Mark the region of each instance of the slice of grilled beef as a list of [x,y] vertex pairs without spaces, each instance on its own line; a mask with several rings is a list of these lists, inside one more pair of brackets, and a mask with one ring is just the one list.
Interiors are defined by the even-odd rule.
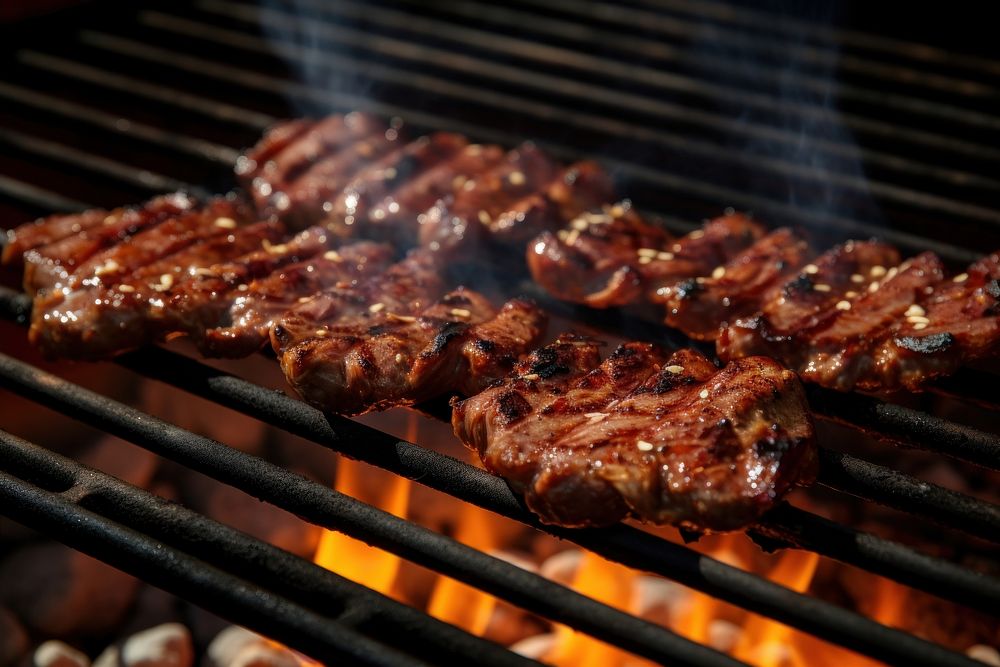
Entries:
[[280,222],[260,222],[244,226],[214,225],[219,218],[204,220],[206,228],[223,230],[183,249],[138,267],[128,275],[117,274],[115,280],[79,285],[76,289],[56,290],[36,298],[29,338],[46,356],[92,360],[103,359],[160,339],[177,330],[171,317],[171,297],[176,288],[208,266],[246,253],[266,243],[278,241],[286,232]]
[[272,347],[279,358],[299,342],[328,335],[329,331],[351,330],[374,325],[397,316],[408,316],[421,311],[443,294],[445,287],[440,275],[441,267],[437,254],[423,249],[411,250],[404,259],[390,266],[383,272],[357,283],[335,284],[304,300],[275,320],[270,332]]
[[772,232],[724,264],[717,266],[709,275],[688,279],[656,292],[667,308],[666,322],[694,339],[711,340],[718,336],[721,328],[741,317],[759,311],[764,295],[777,285],[781,285],[809,260],[810,254],[808,244],[790,229],[782,228]]
[[109,211],[102,209],[93,209],[77,214],[55,215],[39,219],[7,231],[0,263],[19,266],[23,264],[23,255],[30,250],[53,243],[102,224],[110,215]]
[[506,478],[544,522],[573,527],[609,525],[630,516],[646,521],[719,531],[746,527],[775,505],[793,485],[810,483],[815,476],[816,458],[812,424],[800,383],[792,372],[763,357],[741,359],[720,370],[699,353],[688,349],[670,355],[649,343],[626,343],[600,363],[597,342],[569,335],[533,353],[517,365],[513,374],[477,395],[454,404],[453,426],[460,439],[478,452],[486,468]]
[[[230,265],[222,265],[209,269],[220,274],[229,287],[214,298],[202,299],[202,304],[182,330],[189,334],[200,351],[207,356],[235,358],[247,356],[260,350],[267,345],[273,321],[322,290],[334,286],[340,289],[356,289],[360,281],[374,278],[391,264],[393,248],[385,244],[361,241],[329,249],[293,263],[285,263],[301,254],[302,243],[298,249],[290,248],[293,242],[270,247],[266,252],[278,266],[266,274],[255,269],[267,260],[256,255]],[[204,294],[216,280],[209,277],[209,284],[192,287]],[[248,265],[253,268],[247,272],[241,268]],[[326,244],[333,239],[323,239]]]
[[[315,130],[317,125],[316,121],[311,119],[296,119],[281,122],[266,130],[260,140],[237,159],[234,172],[241,184],[249,191],[254,187],[254,180],[265,171],[275,174],[279,168],[275,158],[281,153],[292,143],[311,130]],[[339,124],[335,119],[330,123]]]
[[[339,181],[331,185],[342,188],[351,172],[368,163],[382,140],[398,137],[396,130],[388,127],[385,122],[371,115],[357,112],[344,115],[334,115],[312,123],[303,132],[299,126],[289,126],[288,130],[278,129],[266,135],[262,143],[250,150],[245,161],[237,164],[237,170],[243,182],[250,192],[261,216],[278,217],[295,222],[302,222],[297,216],[304,213],[297,208],[311,202],[322,207],[323,200],[312,202],[302,199],[311,187],[317,187],[317,178],[323,173],[339,177]],[[321,171],[314,171],[320,164],[331,161],[337,166],[328,165]],[[312,172],[314,177],[308,181],[302,180]]]
[[764,229],[743,215],[730,214],[708,222],[704,227],[676,240],[659,226],[645,220],[625,201],[613,206],[605,206],[601,211],[585,213],[573,220],[567,228],[554,233],[546,232],[535,238],[527,247],[527,261],[534,280],[557,298],[599,308],[627,305],[645,297],[656,302],[662,299],[657,292],[682,280],[704,275],[725,262],[765,234]]
[[452,252],[476,247],[484,239],[484,234],[495,221],[516,206],[525,198],[544,189],[559,173],[560,167],[532,143],[525,143],[506,154],[500,163],[475,177],[468,178],[453,196],[441,200],[418,219],[420,224],[419,239],[421,245],[435,251]]
[[545,330],[546,314],[532,303],[524,300],[511,300],[497,312],[485,296],[459,287],[425,308],[404,314],[381,307],[350,314],[347,318],[331,320],[311,338],[299,342],[284,350],[281,365],[289,382],[306,401],[326,411],[350,415],[417,403],[448,393],[473,394],[510,372],[519,357],[537,344]]
[[[383,208],[376,208],[388,200],[392,201],[395,193],[440,165],[448,162],[468,146],[468,139],[458,134],[439,132],[416,140],[394,150],[358,173],[332,202],[331,210],[322,221],[332,232],[341,237],[359,236],[381,240],[393,240],[398,236],[392,226],[383,223],[390,204]],[[410,210],[409,219],[405,221],[410,228],[411,238],[416,232],[415,216],[434,203],[436,197],[419,210]],[[391,208],[398,214],[399,203]]]
[[498,215],[485,225],[490,241],[507,247],[520,246],[543,231],[553,231],[564,226],[585,211],[599,206],[614,199],[614,187],[610,177],[597,162],[584,161],[573,164],[563,170],[542,189],[523,198]]
[[294,228],[302,228],[326,220],[338,197],[356,175],[403,145],[400,130],[390,128],[363,138],[316,162],[282,192],[272,196],[272,211]]
[[716,342],[718,354],[724,360],[756,355],[772,356],[790,363],[806,343],[800,334],[810,331],[833,310],[846,307],[870,287],[873,272],[878,273],[900,263],[899,251],[888,245],[875,241],[849,241],[828,251],[806,266],[791,280],[772,289],[764,295],[761,311],[753,316],[738,319],[723,330]]
[[24,290],[30,294],[64,284],[73,273],[95,255],[115,246],[144,230],[155,226],[167,220],[192,211],[196,206],[196,201],[181,192],[155,198],[140,206],[116,209],[104,217],[99,225],[91,225],[51,243],[35,247],[24,253]]
[[374,233],[377,238],[392,238],[399,247],[409,248],[418,244],[419,227],[424,215],[438,200],[454,196],[468,182],[477,178],[500,162],[504,156],[504,151],[500,146],[472,144],[465,147],[450,159],[440,163],[399,186],[381,201],[372,205],[368,216],[370,227],[379,229]]
[[1000,253],[994,253],[972,265],[964,272],[935,286],[931,295],[920,295],[906,310],[874,352],[874,370],[868,384],[890,389],[901,388],[918,391],[928,380],[956,372],[963,364],[996,354],[1000,349]]
[[876,372],[875,350],[881,341],[891,334],[893,327],[906,317],[906,313],[930,294],[943,278],[943,265],[934,253],[924,253],[893,268],[876,267],[870,274],[859,295],[839,308],[835,306],[827,311],[811,329],[799,333],[799,338],[803,343],[796,354],[785,354],[787,364],[798,371],[803,379],[838,390],[868,389],[872,390],[891,389],[881,385]]

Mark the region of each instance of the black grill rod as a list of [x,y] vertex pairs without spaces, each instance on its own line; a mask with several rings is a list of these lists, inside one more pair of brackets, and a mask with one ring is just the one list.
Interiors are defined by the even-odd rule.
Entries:
[[[745,79],[742,85],[721,84],[722,89],[738,98],[752,93],[752,89],[763,84],[801,91],[792,107],[807,114],[822,106],[822,102],[809,105],[807,99],[825,101],[831,97],[844,101],[854,101],[912,115],[918,115],[991,129],[1000,129],[1000,124],[989,115],[978,110],[886,90],[867,88],[839,77],[838,85],[831,92],[831,77],[821,74],[817,77],[810,76],[807,67],[795,72],[783,59],[776,68],[761,62],[735,62],[748,54],[743,53],[727,57],[687,41],[698,36],[697,26],[692,26],[680,48],[672,48],[663,42],[652,42],[632,33],[626,41],[617,33],[596,29],[577,41],[582,68],[600,75],[603,69],[617,69],[637,61],[626,57],[612,57],[588,51],[592,45],[602,40],[613,47],[639,51],[644,57],[638,62],[654,71],[675,73],[682,70],[675,65],[697,55],[697,68],[722,73],[725,77]],[[552,34],[551,19],[526,12],[513,12],[509,7],[490,13],[487,3],[478,4],[449,2],[435,4],[434,9],[477,21],[491,20],[516,28],[521,24],[532,31]],[[454,17],[445,22],[421,16],[416,22],[412,13],[393,12],[398,17],[389,24],[396,29],[409,27],[419,22],[419,29],[432,34],[445,34],[454,40],[459,34],[465,43],[472,45],[495,38],[498,34],[454,22]],[[321,5],[315,0],[303,0],[298,4],[338,12],[346,5],[355,5],[348,0],[335,6]],[[957,92],[965,92],[960,82],[931,75],[935,80]],[[983,95],[996,96],[1000,91],[982,83],[973,85]],[[355,10],[349,15],[375,21],[378,14],[374,11],[363,14]],[[416,0],[402,0],[404,4],[423,8],[427,5]],[[675,74],[676,78],[694,80],[705,85],[699,78]],[[216,0],[201,0],[197,5],[202,8]],[[784,43],[771,41],[768,45],[781,47]],[[706,85],[718,89],[720,85],[710,81]],[[866,117],[856,113],[851,116],[862,120]],[[542,48],[548,45],[539,39]],[[550,8],[546,0],[544,8]]]
[[[350,96],[337,96],[295,85],[279,79],[272,79],[270,84],[260,74],[229,68],[223,73],[215,63],[206,63],[204,67],[187,67],[187,69],[256,89],[273,91],[279,88],[288,88],[289,94],[321,101],[343,111],[362,108],[387,115],[402,114],[416,123],[432,128],[462,131],[480,139],[512,144],[518,143],[522,137],[458,121],[452,121],[389,105],[373,103],[369,100]],[[862,235],[883,234],[903,246],[921,251],[931,249],[954,261],[966,263],[979,259],[979,254],[958,247],[902,232],[860,225],[855,221],[825,214],[817,223],[821,225],[827,223],[852,229]],[[707,196],[726,201],[743,201],[747,206],[762,211],[773,210],[773,205],[768,201],[718,189],[695,181],[683,182],[664,174],[619,161],[605,161],[613,168],[641,179],[687,190],[706,190]],[[116,74],[93,68],[82,73],[68,61],[35,51],[20,51],[17,58],[29,65],[65,76],[75,77],[126,92],[135,92],[114,82],[119,78],[127,79]],[[556,156],[575,160],[580,155],[571,149],[545,142],[539,142]],[[187,94],[199,102],[196,108],[211,108],[215,101]],[[689,225],[675,225],[675,231],[687,233]],[[800,215],[800,211],[780,211],[784,215]],[[160,64],[184,67],[169,60]],[[172,103],[171,97],[167,96],[157,101]],[[142,57],[150,58],[152,54],[147,51]],[[217,117],[217,113],[205,112],[212,117]],[[247,115],[256,113],[247,109]],[[194,108],[182,104],[181,108]]]
[[47,212],[52,211],[80,212],[85,210],[91,206],[82,202],[19,180],[0,174],[0,195],[23,202]]
[[[307,86],[256,72],[163,49],[105,33],[85,30],[79,35],[82,42],[95,48],[148,61],[270,94],[279,94],[323,104],[339,110],[364,110],[389,116],[400,115],[419,126],[468,134],[482,141],[494,141],[511,145],[519,143],[524,138],[491,128],[348,94],[337,93]],[[847,218],[836,214],[800,208],[738,191],[619,160],[603,160],[604,164],[628,177],[719,202],[725,202],[763,214],[798,220],[814,228],[827,229],[834,226],[839,232],[867,236],[878,236],[903,247],[919,252],[930,250],[951,261],[969,263],[980,259],[981,254],[943,242],[931,240],[923,236]],[[568,146],[537,140],[537,144],[558,158],[580,159],[580,153]]]
[[820,449],[820,466],[819,483],[842,492],[849,494],[921,517],[930,519],[945,527],[961,530],[986,541],[1000,542],[1000,506],[921,480],[889,468],[872,463],[838,451]]
[[916,448],[940,454],[1000,471],[1000,437],[910,408],[854,393],[848,394],[809,385],[806,389],[811,409],[818,415],[840,424]]
[[[147,377],[162,381],[251,416],[257,417],[297,435],[445,492],[455,494],[453,487],[443,486],[437,472],[442,465],[456,465],[453,460],[433,454],[429,460],[418,446],[402,442],[346,419],[325,417],[318,411],[285,395],[268,391],[246,381],[219,371],[186,357],[156,348],[119,358],[123,366]],[[869,564],[878,564],[878,572],[955,602],[983,609],[995,609],[1000,602],[1000,583],[943,560],[927,556],[910,548],[842,527],[840,535],[851,535],[855,543],[852,548],[844,542],[825,544],[821,539],[808,543],[819,553],[867,569]],[[823,518],[799,510],[797,520],[814,522],[807,525],[809,536],[822,535]],[[472,481],[462,487],[461,499],[481,505],[493,511],[500,511],[492,505],[485,505],[479,495],[469,491]],[[459,462],[459,470],[450,474],[466,478],[481,478],[480,470]],[[933,513],[958,512],[973,498],[962,496],[956,502],[956,508],[933,507]],[[986,504],[987,519],[981,519],[972,511],[972,518],[962,516],[957,521],[995,521],[995,506]],[[399,459],[412,450],[421,462],[421,469],[409,468]],[[517,513],[504,515],[536,525],[538,520],[518,507]],[[855,465],[871,473],[872,464],[854,459]],[[368,442],[374,439],[379,441],[377,446],[355,445],[354,441]],[[336,431],[345,429],[354,437],[338,437]],[[338,420],[333,430],[329,420]],[[940,500],[930,493],[930,502]]]
[[0,81],[0,97],[30,107],[92,125],[107,131],[138,139],[165,149],[182,152],[195,157],[229,166],[234,164],[239,155],[237,150],[213,142],[152,126],[114,114],[110,114],[84,105]]
[[744,664],[656,625],[599,602],[549,580],[302,477],[273,464],[175,426],[0,353],[0,386],[212,477],[288,511],[312,523],[344,533],[470,585],[540,615],[575,628],[611,644],[650,659],[681,665],[708,665],[733,667]]
[[[122,356],[118,361],[129,369],[219,403],[356,458],[391,471],[484,508],[571,541],[612,560],[670,578],[688,586],[876,658],[892,661],[916,659],[922,649],[914,645],[902,648],[914,638],[808,596],[802,595],[677,545],[624,525],[598,530],[572,530],[544,525],[521,505],[502,479],[455,459],[406,443],[351,420],[324,416],[321,412],[285,395],[232,376],[185,357],[157,348]],[[895,652],[902,650],[911,656],[903,659]]]
[[[390,627],[407,628],[416,635],[412,642],[428,645],[439,651],[443,659],[453,652],[475,657],[489,665],[535,665],[539,664],[385,596],[290,553],[111,476],[0,430],[0,469],[15,477],[91,512],[102,522],[112,522],[140,534],[145,538],[165,542],[167,548],[252,583],[270,593],[282,596],[307,611],[335,621],[339,626],[355,628],[360,623],[389,623]],[[255,629],[273,639],[285,641],[273,633],[271,625],[258,625]],[[333,656],[312,654],[318,659]],[[205,600],[197,599],[191,601],[201,605]],[[239,624],[243,619],[228,617]],[[403,650],[410,646],[400,643]]]
[[[767,170],[787,178],[826,183],[856,193],[869,193],[905,206],[918,206],[926,210],[942,212],[994,225],[1000,225],[1000,214],[995,209],[899,185],[801,165],[780,158],[746,154],[716,144],[669,131],[660,126],[648,127],[620,119],[558,106],[528,97],[500,91],[495,87],[468,84],[420,72],[401,70],[374,60],[366,60],[355,56],[324,52],[321,62],[323,67],[346,71],[357,70],[374,79],[411,87],[464,101],[473,100],[492,107],[530,115],[541,120],[560,118],[567,125],[589,132],[600,132],[616,137],[643,140],[673,151],[680,151],[717,164],[739,163]],[[187,37],[194,37],[217,44],[257,53],[267,54],[272,45],[264,38],[152,11],[142,11],[139,19],[143,24]],[[310,63],[317,58],[313,49],[286,43],[281,46],[282,57],[303,64]]]
[[183,109],[221,121],[240,125],[260,132],[277,122],[278,117],[196,95],[158,83],[152,84],[142,80],[108,71],[63,58],[29,50],[22,50],[14,54],[21,63],[59,75],[72,78]]
[[0,128],[0,142],[37,156],[78,167],[94,174],[100,174],[148,191],[158,193],[166,191],[185,190],[197,196],[204,196],[208,193],[201,188],[176,179],[97,155],[63,144]]
[[863,533],[790,505],[783,504],[767,514],[760,523],[748,531],[748,535],[766,549],[785,548],[798,548],[816,552],[828,557],[882,576],[917,590],[921,590],[986,613],[994,613],[1000,606],[1000,580],[966,568],[949,561],[927,555],[905,546],[869,533]]
[[698,17],[709,16],[746,26],[766,28],[795,36],[807,35],[813,38],[870,51],[876,51],[917,61],[922,66],[928,63],[932,64],[965,67],[980,76],[984,71],[1000,76],[1000,62],[989,58],[942,49],[928,44],[838,27],[834,27],[758,11],[748,6],[743,7],[727,3],[706,3],[699,0],[646,0],[645,4],[683,11]]
[[[588,38],[619,50],[667,62],[678,62],[737,76],[753,72],[748,78],[749,83],[766,80],[780,83],[785,76],[788,81],[820,93],[828,93],[828,79],[811,75],[807,71],[795,72],[753,63],[739,62],[735,68],[733,58],[717,54],[700,52],[699,57],[706,62],[691,63],[681,59],[687,52],[662,40],[651,39],[632,32],[627,40],[621,39],[622,32],[582,24],[571,20],[515,10],[508,6],[498,7],[478,2],[436,3],[433,8],[467,18],[484,20],[511,28],[527,27],[534,32],[540,32],[567,40],[578,41]],[[943,76],[911,68],[902,68],[882,62],[869,61],[865,66],[866,74],[972,97],[988,97],[1000,94],[1000,90],[982,82]],[[837,90],[843,98],[871,99],[872,88],[862,88],[840,80]],[[837,64],[857,62],[853,57],[840,54]],[[686,31],[682,38],[686,41],[696,32]],[[768,18],[780,22],[784,18],[776,15]],[[698,3],[699,10],[706,7],[705,3]],[[703,21],[705,15],[697,11]],[[794,33],[799,37],[801,30]]]
[[[504,64],[494,59],[481,58],[422,43],[418,44],[327,21],[321,26],[314,26],[312,30],[320,30],[332,44],[357,46],[376,53],[446,68],[464,73],[571,96],[590,102],[594,101],[654,116],[658,119],[693,124],[718,132],[747,134],[748,141],[757,140],[792,146],[798,145],[802,137],[779,127],[747,121],[736,125],[726,116],[656,98]],[[920,163],[904,157],[816,137],[809,144],[818,151],[854,163],[859,159],[897,172],[933,178],[961,187],[977,187],[994,190],[1000,187],[999,180],[945,166]],[[361,18],[397,30],[401,28],[424,35],[438,35],[436,27],[422,23],[427,19],[405,20],[397,12],[342,1],[325,9],[352,19]],[[296,21],[275,8],[262,8],[215,0],[198,2],[199,9],[239,20],[270,25],[285,23],[294,26]],[[505,21],[515,20],[519,13],[508,7],[469,6],[480,18],[486,14],[502,15]],[[475,37],[463,40],[481,46],[483,37],[477,33]],[[459,3],[437,6],[454,12]],[[453,39],[460,34],[449,29],[448,37]],[[619,44],[633,44],[632,40],[619,40]],[[532,28],[537,30],[540,24],[532,23]],[[150,14],[143,17],[149,22]]]
[[[710,100],[737,99],[741,106],[785,116],[789,114],[818,121],[830,120],[830,109],[820,104],[811,104],[793,100],[780,100],[754,90],[740,89],[640,63],[604,58],[594,52],[569,49],[537,41],[500,34],[496,32],[471,29],[454,23],[435,20],[409,13],[371,6],[366,13],[360,14],[362,20],[368,20],[371,15],[395,16],[396,29],[421,30],[431,35],[448,34],[453,40],[469,32],[464,41],[480,48],[489,48],[504,57],[514,56],[531,59],[548,67],[571,68],[579,72],[594,74],[622,81],[632,81],[646,87],[652,87],[682,95],[693,95]],[[948,137],[907,127],[900,127],[876,118],[855,113],[839,112],[836,117],[852,130],[920,143],[927,143],[946,149]],[[914,99],[909,112],[951,117],[951,121],[980,126],[988,130],[1000,128],[1000,122],[986,114],[925,102]],[[961,148],[977,155],[997,155],[996,151],[963,141]],[[327,9],[316,0],[300,0],[298,6]],[[549,0],[538,0],[541,5]]]
[[[842,47],[837,42],[864,50],[877,50],[914,60],[962,64],[974,71],[985,69],[995,73],[999,65],[993,60],[949,52],[924,44],[846,30],[828,28],[825,24],[811,23],[728,3],[685,3],[681,0],[660,0],[659,5],[690,15],[693,20],[686,20],[623,6],[619,3],[575,3],[570,0],[521,0],[528,3],[567,11],[629,27],[637,25],[688,40],[709,17],[738,24],[734,30],[724,26],[715,26],[725,34],[721,39],[736,41],[749,48],[756,44],[744,27],[762,28],[768,31],[779,31],[792,36],[793,40],[764,36],[757,37],[770,48],[782,47],[795,57],[805,62],[841,68],[870,76],[886,73],[887,62],[841,53]],[[907,82],[922,81],[926,70],[896,66],[891,69],[895,78]],[[804,43],[803,34],[815,37],[819,36],[833,44],[821,46]],[[967,83],[955,75],[956,84]]]
[[61,494],[47,492],[0,471],[0,498],[3,502],[1,513],[52,536],[67,545],[170,592],[191,600],[211,611],[248,627],[261,629],[268,635],[308,655],[321,656],[332,664],[349,659],[351,664],[379,666],[419,666],[427,664],[397,653],[327,618],[307,611],[246,581],[200,561],[76,505]]
[[[268,421],[293,433],[447,492],[451,492],[432,481],[435,469],[432,461],[427,463],[428,468],[415,471],[407,468],[395,457],[379,458],[377,452],[416,446],[391,440],[384,442],[381,449],[352,447],[349,441],[337,437],[321,413],[300,402],[209,367],[191,359],[157,348],[150,348],[140,353],[125,355],[118,360],[135,372],[170,384],[254,417],[265,416]],[[993,505],[922,482],[887,468],[825,449],[821,453],[830,471],[820,480],[843,491],[914,513],[920,508],[950,527],[972,526],[972,532],[986,539],[995,539],[996,531],[989,531],[997,523],[997,508]],[[942,560],[928,557],[909,548],[841,527],[853,535],[856,549],[844,549],[844,538],[837,543],[810,542],[810,547],[822,554],[867,569],[873,564],[892,578],[962,604],[994,608],[997,602],[995,584],[982,582],[976,574]],[[11,319],[30,315],[30,300],[21,295],[16,298],[0,298],[1,314]],[[359,435],[360,439],[386,439],[385,434],[369,431]],[[812,525],[810,535],[823,535],[822,530]],[[483,500],[462,495],[462,499],[481,504]],[[801,512],[799,517],[812,516],[820,525],[826,520]],[[354,422],[344,420],[342,427],[357,428]],[[478,473],[466,465],[464,476]]]

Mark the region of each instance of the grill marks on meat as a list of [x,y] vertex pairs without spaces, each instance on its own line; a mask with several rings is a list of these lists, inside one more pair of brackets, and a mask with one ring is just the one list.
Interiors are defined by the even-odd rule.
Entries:
[[[211,325],[206,321],[196,322],[185,329],[201,352],[208,356],[237,358],[257,352],[268,343],[271,327],[275,319],[319,291],[332,285],[357,286],[359,280],[375,276],[390,264],[393,252],[389,245],[365,241],[353,243],[315,254],[311,258],[289,264],[284,260],[297,260],[301,253],[275,246],[265,252],[273,257],[278,247],[275,269],[254,280],[246,280],[256,272],[241,278],[219,299],[209,303],[214,307],[209,313],[215,315]],[[252,256],[232,267],[225,265],[213,269],[224,275],[239,275],[239,265],[265,263],[265,259]]]
[[500,146],[472,144],[466,146],[451,158],[419,174],[413,179],[401,184],[381,201],[372,206],[369,216],[369,221],[376,221],[383,230],[391,230],[400,246],[409,247],[418,244],[419,224],[422,216],[440,199],[453,196],[468,182],[475,179],[501,161],[505,154]]
[[899,254],[893,247],[874,241],[850,241],[827,252],[808,265],[792,279],[772,289],[763,296],[760,312],[754,316],[738,320],[722,331],[717,341],[717,351],[724,360],[754,355],[768,355],[785,360],[799,348],[809,343],[801,339],[800,333],[811,330],[839,309],[846,307],[869,289],[877,273],[900,262]]
[[487,468],[506,477],[543,521],[568,526],[606,526],[628,516],[658,523],[670,523],[708,530],[731,530],[749,525],[780,500],[792,485],[812,481],[817,463],[813,431],[802,389],[794,374],[766,358],[748,357],[719,370],[697,351],[685,350],[669,355],[648,343],[626,343],[600,363],[597,342],[566,334],[518,364],[513,374],[476,396],[454,404],[453,423],[457,436],[478,452]]
[[510,371],[517,358],[536,345],[544,331],[547,316],[532,303],[521,300],[510,301],[497,312],[484,296],[461,287],[439,298],[442,286],[433,271],[433,254],[418,250],[377,278],[348,287],[337,287],[319,294],[279,319],[272,328],[272,341],[288,381],[306,401],[326,411],[353,414],[424,401],[446,392],[473,393]]
[[535,281],[558,298],[598,308],[626,305],[644,297],[657,301],[657,291],[684,279],[705,275],[765,234],[763,228],[742,215],[732,214],[708,222],[703,228],[675,240],[660,227],[647,222],[625,201],[613,206],[606,206],[599,212],[587,212],[572,220],[568,227],[555,233],[545,232],[534,239],[527,247],[527,262]]
[[[119,208],[104,217],[100,224],[82,226],[82,230],[48,244],[39,246],[27,251],[23,256],[24,266],[24,289],[31,295],[63,283],[83,264],[96,254],[123,242],[143,230],[190,211],[195,207],[195,201],[182,193],[177,193],[156,198],[138,208]],[[20,228],[13,232],[16,239],[20,234]]]
[[967,271],[936,286],[931,294],[908,308],[905,319],[897,322],[875,352],[875,381],[885,386],[900,386],[910,389],[916,388],[927,379],[953,373],[963,364],[995,353],[1000,345],[1000,254],[994,253],[970,266]]
[[79,214],[59,215],[42,218],[8,231],[0,263],[18,265],[22,264],[24,254],[30,250],[51,244],[70,236],[92,228],[103,223],[111,212],[103,209],[92,209]]
[[447,252],[474,247],[482,238],[485,231],[506,213],[513,210],[524,199],[536,193],[559,174],[559,166],[532,144],[526,143],[508,153],[500,163],[476,177],[467,179],[453,196],[442,200],[424,214],[420,220],[419,240],[421,245],[435,251]]
[[[490,241],[506,245],[519,245],[526,242],[541,231],[551,230],[563,225],[585,211],[599,206],[614,198],[613,184],[608,174],[594,161],[582,161],[574,164],[565,169],[541,190],[525,197],[487,223],[483,223],[488,231]],[[506,178],[515,178],[514,172]]]
[[261,243],[281,238],[286,232],[280,222],[262,222],[237,228],[232,218],[223,218],[234,225],[220,228],[211,221],[206,221],[205,228],[223,230],[185,249],[144,265],[127,275],[117,274],[114,281],[101,282],[89,280],[74,289],[57,289],[36,298],[29,337],[48,357],[67,357],[79,359],[101,359],[161,338],[175,330],[166,316],[172,291],[189,276],[198,272],[203,265],[235,257],[260,247]]
[[[251,193],[259,211],[264,215],[274,216],[305,226],[311,222],[308,217],[322,215],[322,206],[331,193],[324,187],[342,189],[348,177],[382,152],[388,152],[399,133],[374,116],[356,112],[342,116],[331,116],[310,124],[297,121],[276,127],[237,164],[237,173]],[[322,183],[324,178],[331,180],[326,184]]]
[[775,286],[783,283],[785,278],[806,263],[810,255],[808,245],[791,230],[783,228],[769,234],[723,265],[719,266],[708,276],[693,278],[659,290],[657,294],[667,306],[666,322],[696,339],[709,340],[717,337],[720,329],[737,318],[757,311],[763,294]]
[[[468,140],[461,135],[439,132],[416,140],[395,150],[373,164],[361,170],[334,200],[331,211],[325,219],[327,227],[339,236],[345,237],[358,235],[369,238],[391,240],[401,236],[395,229],[398,224],[410,227],[402,236],[415,237],[415,217],[437,200],[439,194],[418,209],[408,208],[402,221],[399,216],[401,206],[393,195],[410,183],[448,162],[468,146]],[[451,175],[447,182],[451,188],[455,175]],[[391,221],[386,221],[387,214],[393,214]]]

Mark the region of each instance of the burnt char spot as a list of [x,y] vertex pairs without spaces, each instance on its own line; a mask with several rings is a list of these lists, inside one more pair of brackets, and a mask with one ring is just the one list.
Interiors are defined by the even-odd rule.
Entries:
[[530,373],[536,374],[545,380],[557,374],[569,373],[569,368],[564,365],[558,363],[559,359],[558,355],[555,350],[548,348],[543,348],[535,353],[530,369]]
[[430,348],[420,355],[425,358],[442,354],[450,342],[463,335],[468,328],[468,324],[457,322],[446,322],[440,327],[431,344]]
[[807,274],[804,273],[799,275],[792,281],[791,281],[784,286],[783,291],[786,296],[793,296],[797,293],[804,293],[812,290],[814,286],[812,278]]
[[675,286],[674,291],[679,299],[687,299],[692,298],[704,289],[702,285],[692,278],[681,282]]
[[477,350],[487,354],[492,352],[496,349],[496,345],[493,341],[479,338],[475,340],[473,344]]
[[497,398],[497,410],[507,423],[514,421],[530,413],[532,408],[529,402],[517,392],[512,390],[501,393]]
[[696,381],[693,377],[687,375],[675,374],[664,370],[659,373],[653,386],[647,390],[654,394],[664,394],[680,386],[692,384]]
[[944,332],[921,337],[917,337],[907,336],[894,338],[894,343],[901,348],[913,352],[924,354],[933,354],[945,351],[951,347],[955,342],[954,336],[948,332]]
[[376,325],[368,328],[367,332],[370,337],[375,337],[386,334],[398,329],[398,326],[391,325],[387,323]]

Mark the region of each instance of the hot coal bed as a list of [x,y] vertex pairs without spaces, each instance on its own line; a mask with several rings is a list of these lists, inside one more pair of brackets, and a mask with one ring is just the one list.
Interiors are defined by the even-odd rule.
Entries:
[[[126,354],[113,363],[45,365],[23,340],[30,302],[5,275],[0,382],[5,391],[0,459],[0,549],[0,661],[89,659],[36,650],[46,639],[65,639],[92,654],[116,642],[115,665],[158,659],[193,660],[195,651],[226,665],[216,633],[232,622],[261,634],[237,636],[277,665],[290,658],[283,645],[324,663],[371,664],[534,664],[534,658],[575,665],[573,649],[510,652],[511,639],[559,636],[558,623],[654,663],[704,665],[842,664],[838,646],[887,664],[972,665],[997,661],[997,475],[1000,456],[995,368],[966,369],[924,395],[886,399],[809,388],[809,401],[821,428],[820,486],[767,515],[748,535],[776,560],[755,569],[758,547],[624,525],[575,531],[541,525],[503,481],[466,462],[460,451],[438,447],[444,405],[425,405],[425,415],[360,421],[326,415],[285,394],[271,359],[211,365],[190,357],[183,341]],[[892,23],[852,6],[827,8],[820,17],[691,0],[650,0],[616,5],[521,1],[500,7],[483,3],[253,3],[202,0],[142,6],[97,2],[5,25],[0,94],[0,227],[11,227],[37,215],[136,202],[165,191],[224,192],[240,150],[281,117],[360,110],[404,118],[416,131],[451,130],[510,146],[529,138],[560,159],[600,158],[638,207],[660,213],[673,232],[684,232],[729,206],[752,211],[767,225],[797,224],[830,241],[878,235],[911,253],[931,249],[957,267],[1000,245],[995,194],[997,61],[979,48],[974,20],[967,40],[932,30],[933,16]],[[400,604],[401,595],[356,583],[313,562],[327,535],[349,535],[394,557],[422,572],[439,573],[467,586],[465,601],[501,600],[526,631],[504,639],[439,610]],[[372,465],[355,473],[442,492],[433,502],[447,515],[487,510],[534,536],[511,538],[504,553],[464,536],[450,518],[396,517],[390,501],[343,480],[354,459]],[[661,592],[672,582],[699,605],[655,616],[578,585],[581,554],[604,558]],[[557,316],[608,335],[689,344],[657,323],[615,310],[598,312],[557,303],[520,278],[514,285],[472,267],[467,274],[508,295],[528,291]],[[72,571],[105,575],[104,590],[55,586],[79,608],[62,629],[24,583]],[[773,642],[815,653],[803,664],[795,651],[756,654],[737,645],[755,622],[760,634],[787,625],[807,638],[777,633]],[[858,583],[887,593],[851,591],[845,580],[785,571],[798,557],[871,575]],[[188,648],[175,622],[209,629]],[[925,610],[923,624],[886,611],[885,605]],[[117,608],[116,628],[94,627]],[[692,631],[699,613],[715,629]],[[510,550],[535,555],[535,563],[517,561]]]

